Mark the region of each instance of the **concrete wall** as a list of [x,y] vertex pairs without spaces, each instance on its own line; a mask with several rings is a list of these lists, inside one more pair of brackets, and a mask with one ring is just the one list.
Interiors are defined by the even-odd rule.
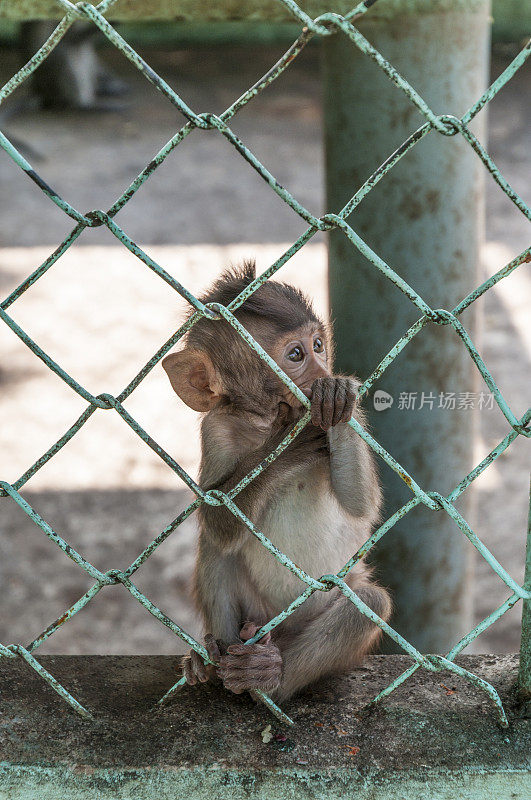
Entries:
[[[421,670],[367,716],[359,713],[364,704],[411,663],[404,656],[374,656],[347,677],[324,683],[285,705],[297,724],[286,729],[246,695],[236,697],[212,685],[183,690],[172,704],[152,714],[148,711],[175,679],[175,660],[171,657],[56,657],[41,657],[43,665],[95,714],[95,721],[83,721],[21,660],[0,659],[0,800],[177,800],[225,800],[349,799],[364,800],[528,800],[531,795],[531,720],[520,718],[514,692],[518,659],[513,656],[464,657],[458,662],[495,685],[510,717],[510,727],[499,729],[488,697],[449,673],[431,674]],[[271,736],[263,735],[269,725]]]

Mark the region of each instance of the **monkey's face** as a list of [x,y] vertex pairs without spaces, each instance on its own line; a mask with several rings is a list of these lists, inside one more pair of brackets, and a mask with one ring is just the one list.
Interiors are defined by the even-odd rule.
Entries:
[[[271,354],[275,361],[302,391],[309,396],[312,384],[316,379],[330,374],[329,354],[326,333],[320,325],[310,322],[305,325],[281,337],[277,342]],[[282,391],[285,402],[294,407],[300,406],[299,402],[287,387],[283,386]]]
[[[201,321],[193,331],[195,336],[183,350],[166,356],[162,363],[174,390],[186,404],[197,411],[208,412],[220,404],[232,403],[242,408],[263,414],[277,414],[279,402],[298,410],[302,404],[228,324]],[[280,330],[278,325],[247,314],[241,321],[249,332],[300,389],[310,398],[312,385],[316,379],[330,374],[331,354],[324,325],[313,319],[292,330]]]

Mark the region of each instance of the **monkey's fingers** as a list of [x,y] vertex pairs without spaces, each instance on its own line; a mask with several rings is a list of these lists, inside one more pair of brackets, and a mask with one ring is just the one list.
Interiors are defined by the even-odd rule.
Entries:
[[[334,423],[336,399],[336,393],[341,379],[330,376],[316,379],[312,385],[311,408],[311,420],[313,425],[327,431]],[[342,399],[339,399],[340,404]]]
[[190,655],[190,659],[193,672],[198,681],[205,684],[209,679],[208,669],[201,656],[195,651],[191,649]]
[[351,378],[347,378],[347,383],[346,398],[344,410],[340,422],[348,422],[352,416],[353,410],[357,400],[357,388],[359,385]]
[[246,620],[240,631],[239,636],[241,640],[246,641],[254,636],[260,626],[250,620]]
[[270,654],[279,652],[278,648],[274,643],[270,641],[270,634],[269,639],[265,642],[261,641],[250,645],[239,643],[233,644],[228,647],[227,653],[233,656],[237,656],[241,658],[247,658],[251,655],[256,654],[260,654],[264,652]]
[[209,656],[212,661],[218,662],[221,656],[220,644],[211,633],[207,633],[204,638],[204,643],[207,650]]
[[188,685],[193,686],[197,683],[197,679],[193,670],[190,656],[183,657],[182,665],[182,669],[183,677],[185,678]]
[[314,426],[321,427],[323,414],[322,412],[323,394],[323,384],[322,380],[318,379],[312,384],[311,391],[311,421]]
[[[251,639],[262,626],[259,625],[247,619],[240,631],[239,635],[243,642],[249,639]],[[271,638],[270,633],[267,633],[259,640],[261,644],[265,644],[269,642]]]
[[331,422],[332,427],[338,424],[343,418],[346,412],[347,396],[347,383],[346,379],[338,378],[336,382],[333,413],[332,424]]
[[333,425],[333,420],[335,401],[335,396],[337,384],[334,380],[324,380],[323,385],[322,416],[321,426],[324,430],[328,430]]

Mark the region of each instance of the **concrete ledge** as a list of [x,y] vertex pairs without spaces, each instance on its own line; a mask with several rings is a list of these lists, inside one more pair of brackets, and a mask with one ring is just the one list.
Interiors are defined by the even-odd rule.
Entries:
[[[235,697],[212,685],[183,691],[171,705],[152,714],[147,711],[175,680],[175,659],[168,657],[40,657],[41,663],[99,718],[94,722],[82,721],[24,662],[0,659],[0,800],[110,799],[151,800],[210,798],[257,798],[271,800],[290,798],[338,798],[410,800],[478,800],[484,796],[498,800],[528,800],[531,796],[531,720],[518,717],[515,693],[517,656],[473,656],[460,658],[459,663],[495,684],[512,722],[508,731],[498,727],[488,699],[475,688],[449,674],[430,675],[420,670],[365,719],[356,711],[412,662],[405,656],[373,656],[351,675],[316,687],[285,706],[296,722],[295,728],[286,729],[247,696]],[[274,739],[264,744],[260,733],[271,723]]]

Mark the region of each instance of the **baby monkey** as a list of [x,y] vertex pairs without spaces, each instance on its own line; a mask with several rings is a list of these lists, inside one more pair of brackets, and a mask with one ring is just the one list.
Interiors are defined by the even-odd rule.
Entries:
[[[234,313],[238,320],[311,401],[311,421],[280,455],[234,498],[237,506],[275,546],[314,578],[338,572],[369,535],[380,514],[381,492],[371,450],[346,422],[353,416],[363,424],[365,418],[356,404],[356,378],[332,375],[332,348],[327,326],[318,318],[306,296],[291,286],[270,280],[255,291]],[[349,672],[378,641],[380,629],[358,610],[338,589],[315,593],[281,624],[255,644],[244,644],[259,628],[291,603],[307,586],[278,561],[225,506],[201,505],[199,509],[200,533],[195,575],[195,597],[204,622],[205,645],[217,668],[206,666],[194,650],[184,659],[183,673],[190,686],[216,676],[234,693],[262,689],[281,702],[323,676]],[[162,362],[174,390],[189,407],[204,414],[201,427],[202,454],[199,483],[203,489],[227,492],[275,449],[306,409],[227,322],[202,319],[187,334],[184,350],[168,355]],[[344,580],[379,617],[388,620],[392,606],[387,591],[372,580],[369,567],[359,561]],[[226,271],[200,301],[227,305],[255,279],[255,262],[247,262],[239,269]]]

